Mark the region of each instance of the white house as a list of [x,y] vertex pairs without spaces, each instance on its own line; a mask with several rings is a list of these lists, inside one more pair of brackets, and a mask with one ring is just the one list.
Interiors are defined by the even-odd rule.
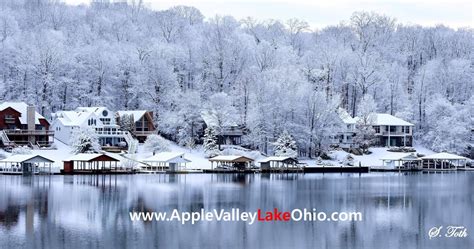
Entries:
[[74,130],[89,127],[95,130],[99,140],[99,144],[105,149],[117,147],[123,147],[135,139],[126,131],[121,131],[119,126],[115,122],[114,113],[110,111],[105,107],[79,107],[73,111],[60,111],[52,115],[54,120],[53,121],[52,128],[55,132],[55,138],[64,143],[71,144],[71,138]]
[[369,117],[372,126],[375,131],[376,139],[376,145],[381,146],[412,146],[413,142],[413,124],[389,114],[381,113],[373,113]]

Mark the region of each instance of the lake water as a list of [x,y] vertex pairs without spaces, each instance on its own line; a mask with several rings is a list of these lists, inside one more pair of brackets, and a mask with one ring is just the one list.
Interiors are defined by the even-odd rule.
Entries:
[[[415,173],[409,174],[389,173],[353,174],[257,174],[243,175],[223,174],[219,175],[205,174],[160,175],[40,176],[29,177],[0,175],[0,248],[141,248],[292,248],[384,248],[474,248],[474,219],[473,215],[474,199],[474,172],[437,173]],[[169,222],[130,222],[129,212],[133,210],[160,211],[170,211],[175,208],[181,211],[192,211],[237,208],[241,211],[272,210],[276,208],[283,210],[306,208],[329,212],[355,211],[363,213],[363,221],[329,222],[261,222],[251,225],[241,221],[230,222],[204,221],[193,224],[182,224],[177,221]],[[429,228],[450,225],[462,225],[468,229],[467,238],[453,238],[437,237],[430,240],[428,234]]]

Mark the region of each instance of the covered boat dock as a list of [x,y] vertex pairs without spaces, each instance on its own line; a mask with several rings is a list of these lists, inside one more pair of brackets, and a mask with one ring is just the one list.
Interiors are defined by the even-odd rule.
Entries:
[[381,159],[383,163],[383,167],[381,168],[384,168],[388,170],[421,170],[422,166],[421,161],[422,163],[422,159],[418,157],[413,153],[397,153],[397,154],[389,156],[386,157]]
[[289,157],[275,156],[271,156],[273,157],[268,157],[260,161],[259,160],[261,170],[264,171],[290,171],[288,170],[297,171],[302,171],[302,168],[298,166],[298,162],[296,159]]
[[166,152],[162,152],[143,160],[146,165],[141,167],[148,171],[160,171],[164,172],[165,170],[171,172],[177,172],[181,171],[186,170],[186,164],[192,162],[184,157],[184,153]]
[[427,156],[422,157],[422,164],[424,170],[433,171],[456,170],[461,169],[467,169],[467,164],[468,158],[444,152],[438,153]]
[[118,172],[123,169],[119,166],[120,159],[104,154],[93,154],[81,153],[73,156],[65,160],[64,161],[64,168],[63,173],[69,173],[67,174],[76,173],[105,173]]
[[52,165],[54,161],[50,159],[43,156],[37,155],[14,155],[10,157],[2,160],[0,160],[0,174],[19,174],[28,175],[44,173],[45,174],[53,174],[53,169]]
[[228,170],[232,171],[233,170],[246,170],[251,168],[251,165],[254,160],[250,158],[244,156],[230,155],[224,155],[222,156],[218,156],[208,159],[211,163],[211,169]]

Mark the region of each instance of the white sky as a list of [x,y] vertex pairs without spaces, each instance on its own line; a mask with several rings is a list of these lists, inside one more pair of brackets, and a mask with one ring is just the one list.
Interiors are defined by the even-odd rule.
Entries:
[[[143,0],[147,5],[153,9],[158,10],[166,9],[173,6],[180,5],[193,6],[197,8],[207,17],[211,17],[217,14],[222,15],[231,15],[238,19],[250,16],[261,20],[270,19],[286,20],[294,17],[305,20],[314,28],[320,28],[329,25],[334,25],[344,20],[348,20],[351,14],[355,11],[373,11],[396,18],[398,22],[414,24],[420,24],[426,26],[433,26],[437,24],[443,24],[454,28],[463,27],[474,27],[474,8],[472,0],[361,0],[357,1],[349,0]],[[70,4],[78,4],[91,2],[88,0],[62,0]]]

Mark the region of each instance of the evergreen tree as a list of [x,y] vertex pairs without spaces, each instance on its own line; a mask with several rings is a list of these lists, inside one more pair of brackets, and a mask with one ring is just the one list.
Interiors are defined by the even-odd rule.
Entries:
[[203,143],[204,149],[206,156],[210,158],[219,155],[220,153],[217,142],[217,138],[215,129],[213,127],[209,127],[205,129],[205,131],[203,139]]
[[297,157],[297,147],[296,142],[290,134],[285,130],[278,138],[276,142],[274,144],[275,148],[274,149],[275,156],[281,156],[295,158]]

